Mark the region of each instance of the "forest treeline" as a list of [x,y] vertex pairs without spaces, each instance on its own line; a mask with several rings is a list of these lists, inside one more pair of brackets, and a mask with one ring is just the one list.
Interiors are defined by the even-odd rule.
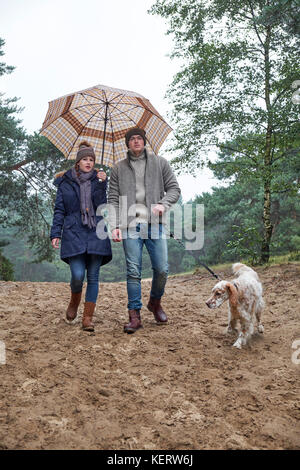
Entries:
[[[197,268],[199,259],[209,264],[215,264],[233,261],[243,260],[251,264],[257,264],[259,260],[259,247],[261,243],[263,222],[259,217],[259,210],[263,194],[255,186],[241,183],[234,183],[224,187],[213,188],[211,192],[204,193],[196,197],[190,202],[194,207],[198,204],[204,204],[204,245],[202,249],[189,252],[185,250],[182,244],[172,238],[168,240],[169,260],[169,268],[170,274],[188,272]],[[21,281],[41,281],[69,282],[69,267],[59,259],[58,252],[52,262],[45,261],[33,264],[34,254],[26,242],[26,237],[15,237],[13,228],[5,229],[1,228],[0,233],[0,249],[1,279]],[[271,214],[274,234],[272,240],[271,251],[273,256],[277,255],[290,254],[290,260],[300,260],[300,199],[285,193],[279,195],[273,202]],[[101,269],[101,280],[105,282],[117,282],[126,280],[126,273],[123,249],[121,244],[112,243],[113,253],[113,260]],[[144,255],[142,277],[152,277],[152,272],[149,257]],[[1,247],[1,242],[7,242],[6,246]]]

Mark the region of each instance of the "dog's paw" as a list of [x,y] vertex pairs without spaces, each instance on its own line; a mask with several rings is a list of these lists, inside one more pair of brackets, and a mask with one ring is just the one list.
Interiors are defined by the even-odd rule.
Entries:
[[234,347],[238,349],[242,349],[242,343],[240,339],[239,339],[233,344],[233,348]]
[[258,324],[258,329],[259,333],[262,333],[260,334],[264,333],[264,328],[262,324],[260,324],[259,326]]

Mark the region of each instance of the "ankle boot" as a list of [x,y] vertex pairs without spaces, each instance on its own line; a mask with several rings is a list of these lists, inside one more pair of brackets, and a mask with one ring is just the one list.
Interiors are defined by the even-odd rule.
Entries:
[[68,307],[66,313],[66,320],[71,322],[72,321],[76,318],[78,309],[81,299],[82,292],[76,293],[71,292],[71,299]]
[[84,307],[84,309],[82,321],[82,327],[84,331],[94,331],[94,324],[92,323],[92,319],[94,312],[96,304],[97,303],[89,302],[85,302]]
[[128,333],[129,334],[133,333],[139,329],[140,328],[142,328],[142,326],[140,314],[140,310],[130,309],[132,310],[128,310],[129,316],[129,323],[125,325],[124,326],[124,332]]
[[150,298],[147,306],[148,310],[152,312],[154,315],[157,324],[165,324],[169,321],[166,314],[162,308],[161,303],[161,299],[156,299],[150,296]]

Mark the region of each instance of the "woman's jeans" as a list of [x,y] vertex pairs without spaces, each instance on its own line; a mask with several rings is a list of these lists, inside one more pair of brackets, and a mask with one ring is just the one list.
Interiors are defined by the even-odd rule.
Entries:
[[69,260],[69,264],[71,271],[71,280],[70,284],[72,293],[78,293],[82,291],[83,284],[85,276],[85,271],[87,271],[87,286],[85,300],[87,302],[91,302],[96,303],[99,287],[99,274],[100,268],[102,261],[102,256],[93,254],[84,253],[79,255],[70,257]]
[[140,310],[142,306],[141,297],[141,284],[142,256],[143,246],[145,245],[149,254],[152,266],[153,273],[151,293],[150,294],[152,298],[160,299],[164,293],[166,283],[168,274],[168,261],[167,242],[162,224],[138,224],[135,229],[130,228],[122,232],[124,253],[126,258],[127,276],[128,309]]

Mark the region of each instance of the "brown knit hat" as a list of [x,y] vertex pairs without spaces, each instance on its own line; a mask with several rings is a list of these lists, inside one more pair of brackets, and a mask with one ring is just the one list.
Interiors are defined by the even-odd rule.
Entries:
[[89,156],[93,158],[95,160],[96,159],[95,154],[93,149],[88,143],[84,142],[80,144],[79,149],[77,153],[75,164],[79,162],[82,158]]
[[129,148],[129,142],[130,138],[134,135],[139,135],[143,138],[145,146],[146,144],[146,139],[145,137],[146,133],[144,129],[137,127],[135,127],[128,130],[125,135],[125,139],[127,147]]

